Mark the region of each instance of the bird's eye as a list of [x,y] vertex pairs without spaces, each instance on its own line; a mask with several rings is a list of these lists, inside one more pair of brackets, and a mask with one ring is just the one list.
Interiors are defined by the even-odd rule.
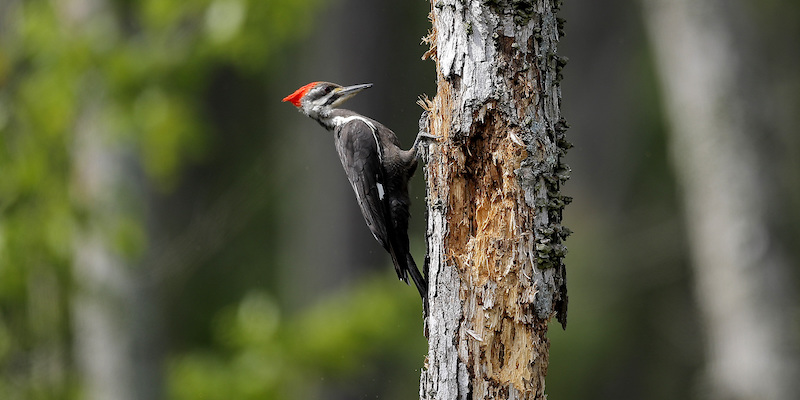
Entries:
[[323,93],[325,94],[329,94],[333,89],[333,87],[329,86],[325,86],[323,89]]

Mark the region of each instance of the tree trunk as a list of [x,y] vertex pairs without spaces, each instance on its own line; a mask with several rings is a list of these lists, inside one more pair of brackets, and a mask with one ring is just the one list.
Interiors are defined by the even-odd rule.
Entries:
[[[792,290],[787,275],[788,265],[768,221],[773,181],[765,165],[762,140],[765,126],[756,122],[758,109],[769,102],[753,95],[760,92],[746,86],[757,84],[758,75],[745,72],[748,54],[746,42],[734,37],[732,11],[737,3],[728,1],[646,0],[645,15],[661,78],[671,130],[672,155],[678,179],[683,187],[699,305],[706,324],[707,348],[708,398],[717,399],[798,399],[796,348],[796,330],[792,329]],[[750,60],[761,63],[761,59],[749,51]]]
[[76,285],[72,301],[73,324],[75,357],[80,373],[86,399],[108,399],[133,400],[133,372],[131,344],[132,339],[130,315],[133,283],[131,265],[115,250],[113,241],[107,233],[117,223],[121,213],[119,199],[122,182],[129,181],[123,171],[119,149],[109,143],[111,139],[91,122],[99,119],[96,107],[88,106],[84,113],[83,120],[76,129],[76,135],[73,159],[76,160],[73,185],[77,205],[86,211],[87,217],[81,229],[75,234],[74,247],[73,272]]
[[155,287],[149,278],[151,271],[146,264],[135,260],[143,250],[145,227],[131,226],[132,221],[145,221],[146,190],[143,176],[134,152],[121,145],[101,122],[96,101],[105,97],[103,90],[95,87],[87,90],[97,97],[82,104],[85,108],[76,129],[73,158],[75,162],[72,186],[75,202],[85,217],[74,238],[73,277],[75,284],[71,303],[74,352],[80,376],[84,398],[128,400],[143,399],[154,400],[162,397],[162,362],[159,314]]
[[[74,355],[80,376],[82,397],[87,399],[154,400],[162,397],[162,359],[155,288],[147,278],[152,271],[141,260],[147,255],[148,193],[145,176],[134,148],[108,122],[103,105],[109,98],[107,84],[97,70],[87,70],[81,77],[78,105],[81,109],[74,128],[72,148],[73,174],[70,184],[74,203],[82,217],[73,239],[73,269],[74,289],[71,303]],[[105,0],[72,0],[59,3],[59,14],[65,29],[71,32],[79,31],[89,21],[101,18],[112,11]]]
[[559,193],[561,183],[567,179],[569,168],[560,161],[569,144],[564,138],[566,124],[560,114],[560,71],[566,60],[555,55],[560,23],[556,16],[558,1],[474,1],[432,0],[432,32],[427,39],[437,66],[438,95],[425,105],[429,109],[428,132],[441,137],[426,154],[428,275],[429,283],[429,315],[425,318],[430,348],[421,379],[421,399],[543,399],[549,347],[546,326],[553,316],[566,325],[566,285],[562,241],[570,231],[560,225],[562,208],[570,200]]

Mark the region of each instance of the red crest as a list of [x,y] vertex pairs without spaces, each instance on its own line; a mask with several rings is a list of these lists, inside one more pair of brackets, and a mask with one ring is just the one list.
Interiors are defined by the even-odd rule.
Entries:
[[297,107],[301,107],[301,100],[304,95],[315,86],[320,82],[312,82],[301,87],[291,94],[282,99],[283,102],[290,102]]

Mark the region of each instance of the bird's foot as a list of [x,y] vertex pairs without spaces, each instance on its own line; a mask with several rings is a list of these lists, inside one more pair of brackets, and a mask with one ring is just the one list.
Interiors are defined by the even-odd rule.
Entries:
[[421,157],[426,163],[427,157],[427,152],[422,147],[424,141],[433,140],[438,140],[442,138],[442,136],[433,135],[428,133],[429,127],[429,112],[424,110],[419,120],[419,131],[416,137],[412,148],[416,157]]
[[419,125],[419,131],[422,132],[426,132],[427,134],[429,127],[429,115],[431,114],[427,110],[422,112],[418,123]]

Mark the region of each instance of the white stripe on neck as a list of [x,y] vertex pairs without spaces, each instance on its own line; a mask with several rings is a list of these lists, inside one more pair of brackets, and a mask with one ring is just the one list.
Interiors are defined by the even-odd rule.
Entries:
[[383,159],[382,151],[379,138],[377,134],[377,129],[375,125],[369,120],[361,116],[357,115],[353,115],[348,117],[336,116],[332,120],[334,127],[340,127],[345,124],[355,120],[358,120],[364,123],[369,127],[371,131],[376,144],[376,149],[381,163],[383,162],[382,157]]
[[355,115],[353,116],[344,117],[340,116],[334,117],[332,120],[333,124],[337,127],[345,124],[354,120],[359,120],[365,123],[374,132],[377,130],[374,124],[370,121],[362,116]]

